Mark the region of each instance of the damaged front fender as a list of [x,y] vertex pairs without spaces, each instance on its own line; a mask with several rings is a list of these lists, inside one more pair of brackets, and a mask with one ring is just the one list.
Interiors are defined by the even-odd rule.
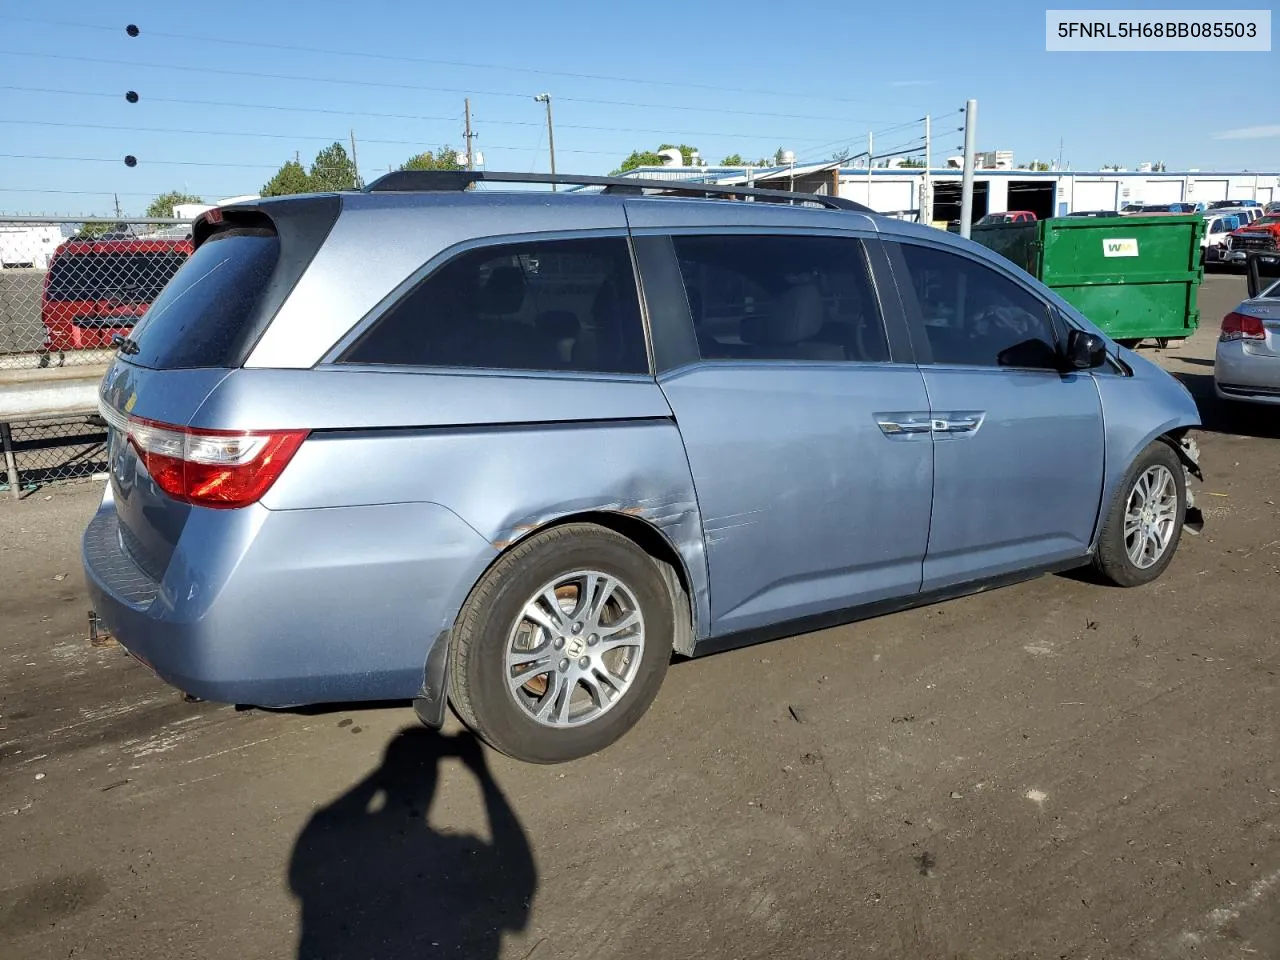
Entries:
[[1192,478],[1204,482],[1204,475],[1199,463],[1200,451],[1197,441],[1189,434],[1183,434],[1174,446],[1184,469],[1186,500],[1186,509],[1183,528],[1188,532],[1197,535],[1202,532],[1204,526],[1203,513],[1196,504]]

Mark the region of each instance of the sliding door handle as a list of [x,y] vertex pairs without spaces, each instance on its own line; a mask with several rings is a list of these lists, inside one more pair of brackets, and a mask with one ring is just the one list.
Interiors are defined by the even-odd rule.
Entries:
[[936,434],[944,434],[949,435],[973,433],[979,428],[985,417],[985,412],[958,411],[939,414],[935,415],[932,421],[932,432]]

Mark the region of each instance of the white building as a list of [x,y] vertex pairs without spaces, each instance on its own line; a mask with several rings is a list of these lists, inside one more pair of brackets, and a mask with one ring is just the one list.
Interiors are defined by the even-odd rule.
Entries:
[[[1264,204],[1280,198],[1280,173],[1107,171],[1080,172],[977,169],[974,176],[974,217],[1009,210],[1031,210],[1040,218],[1077,211],[1118,210],[1129,204],[1161,204],[1181,201],[1209,203],[1228,199],[1249,199]],[[827,163],[756,169],[716,167],[649,167],[636,169],[627,175],[650,179],[699,179],[718,184],[746,185],[838,195],[867,205],[880,212],[912,216],[919,207],[925,175],[921,168],[839,168]],[[961,170],[947,167],[930,170],[935,222],[959,219]]]
[[173,211],[174,218],[186,220],[191,220],[216,206],[221,206],[260,199],[259,195],[243,195],[219,200],[212,204],[202,203],[196,203],[178,204],[174,206]]

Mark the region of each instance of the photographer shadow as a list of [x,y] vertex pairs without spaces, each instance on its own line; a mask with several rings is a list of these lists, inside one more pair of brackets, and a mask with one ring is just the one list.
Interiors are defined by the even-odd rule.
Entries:
[[[378,769],[312,816],[295,843],[288,872],[291,891],[300,899],[302,924],[297,960],[398,960],[433,955],[450,955],[487,960],[499,957],[504,933],[524,930],[536,886],[536,868],[527,836],[488,769],[481,745],[467,732],[448,737],[424,728],[409,728],[394,736]],[[427,820],[443,758],[458,758],[480,782],[492,840],[433,830]]]

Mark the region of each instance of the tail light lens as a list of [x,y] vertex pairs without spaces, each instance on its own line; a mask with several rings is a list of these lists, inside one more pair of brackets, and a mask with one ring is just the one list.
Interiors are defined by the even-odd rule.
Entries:
[[1225,316],[1221,323],[1220,341],[1247,340],[1265,340],[1265,330],[1261,319],[1234,311]]
[[199,506],[224,509],[240,508],[257,502],[276,481],[308,435],[306,430],[278,431],[232,431],[198,430],[123,415],[104,405],[103,415],[135,448],[153,481],[170,497]]

